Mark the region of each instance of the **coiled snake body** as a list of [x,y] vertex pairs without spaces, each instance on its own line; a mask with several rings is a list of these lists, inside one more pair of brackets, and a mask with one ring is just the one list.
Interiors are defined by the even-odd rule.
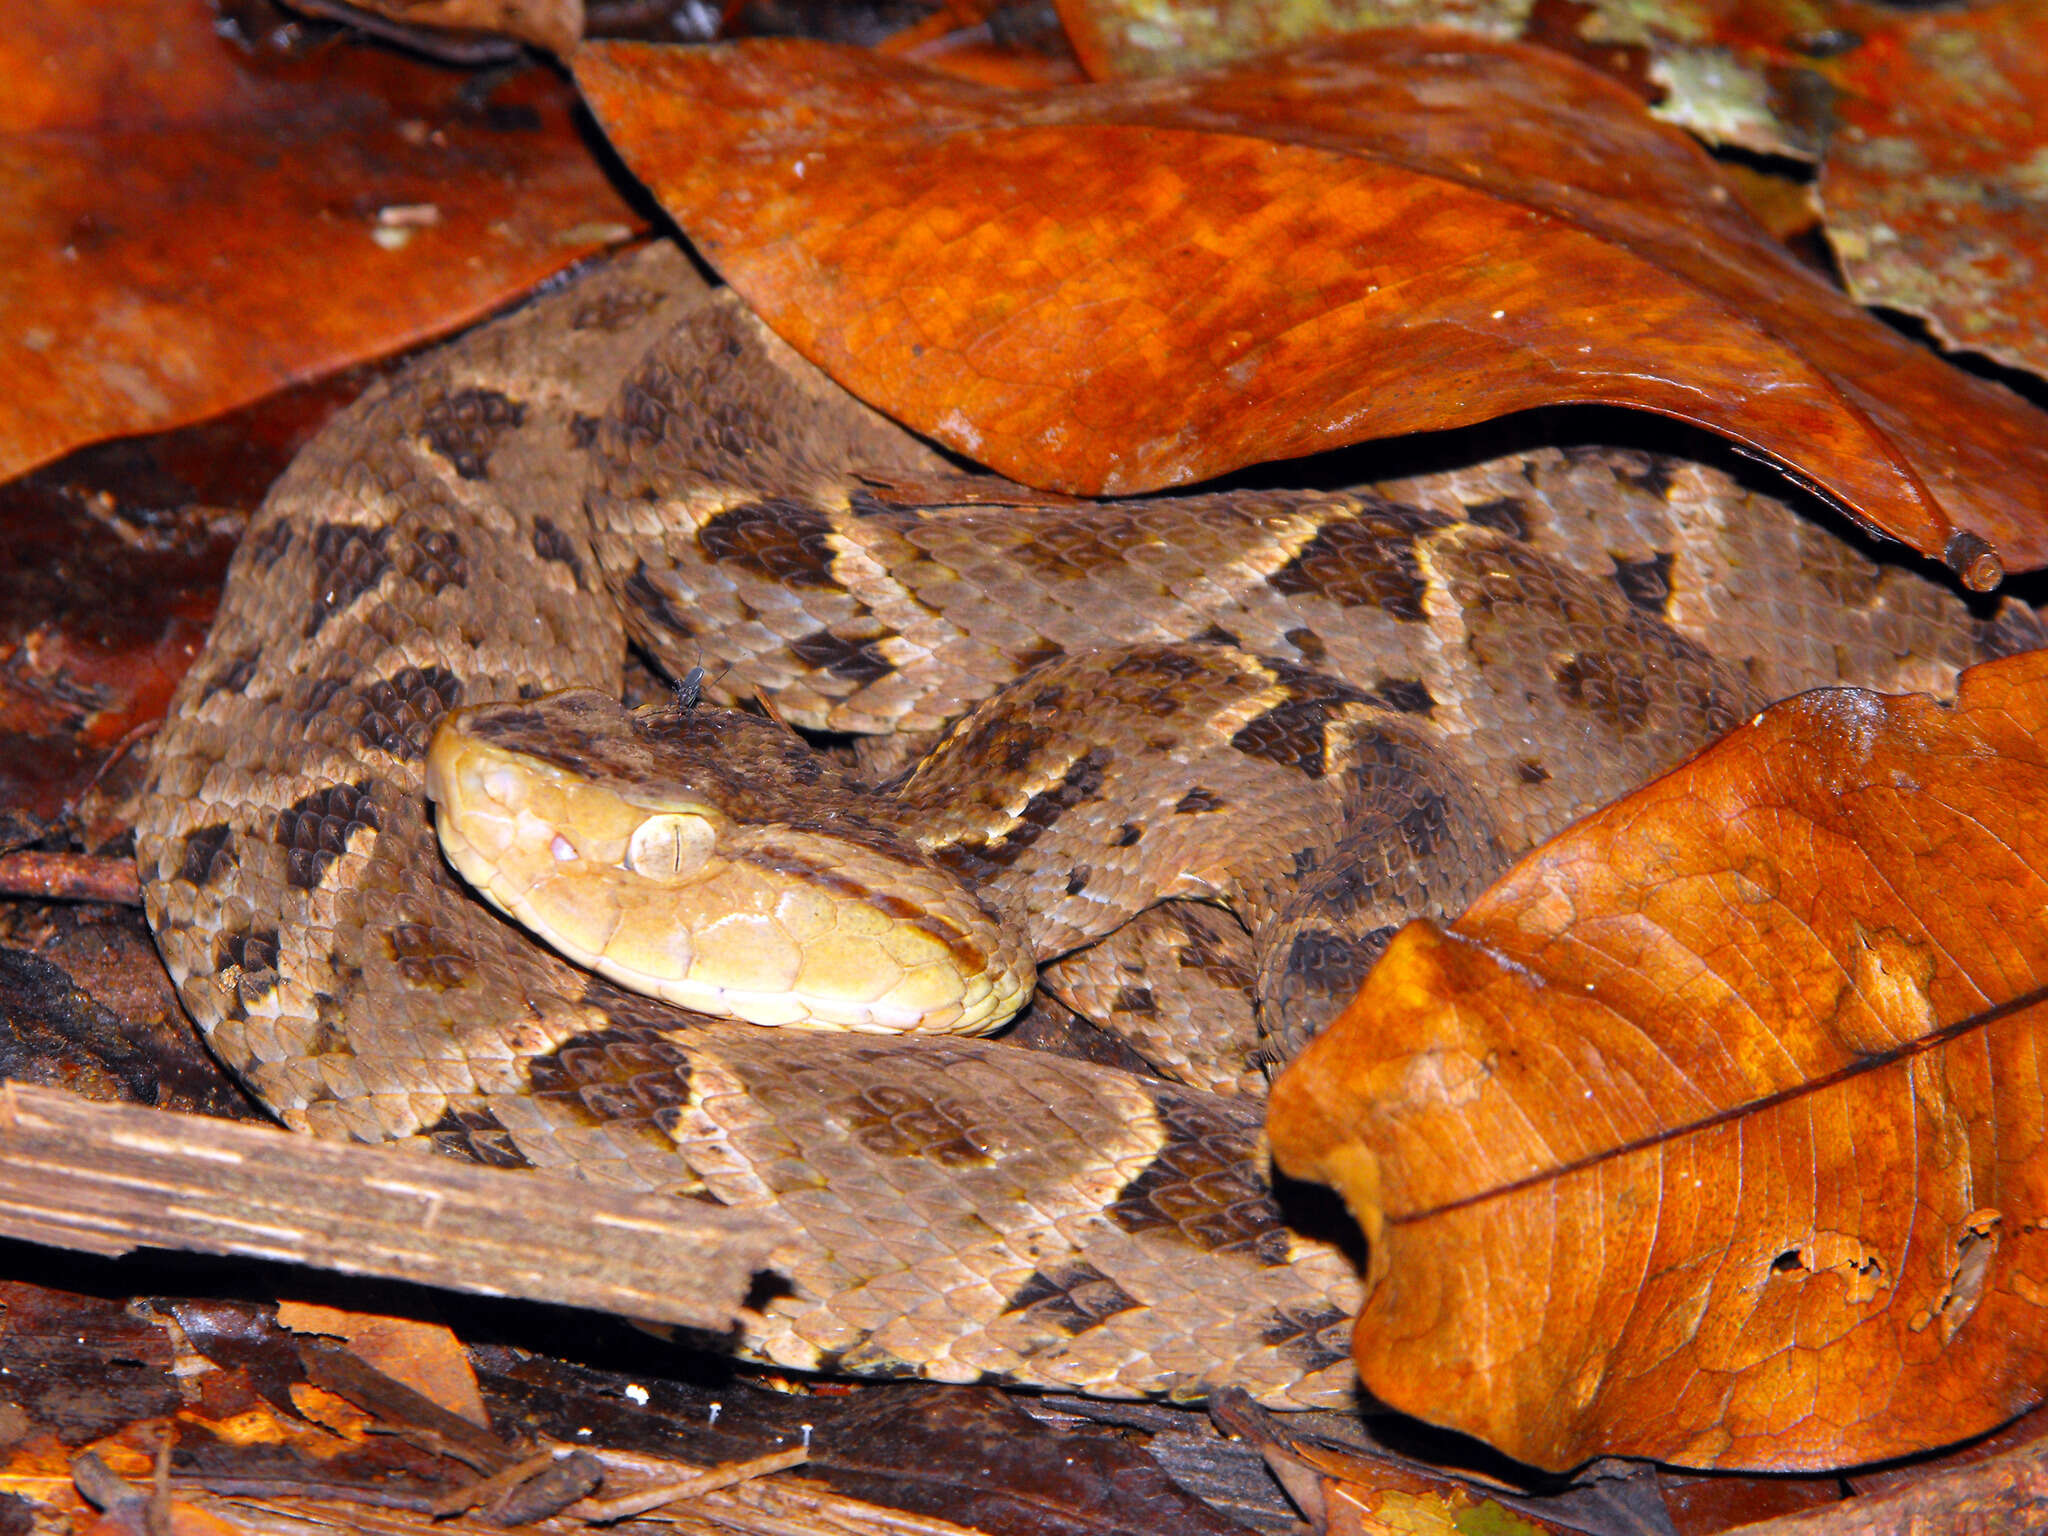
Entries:
[[[777,1258],[783,1289],[744,1325],[743,1349],[786,1366],[1186,1397],[1232,1383],[1277,1406],[1349,1401],[1345,1332],[1359,1280],[1342,1252],[1284,1223],[1265,1184],[1256,1097],[1242,1092],[1245,1021],[1257,1013],[1283,1050],[1342,1004],[1386,930],[1415,910],[1453,910],[1513,856],[1576,815],[1670,765],[1769,700],[1822,682],[1944,690],[1961,664],[2039,642],[2033,614],[2015,604],[1974,616],[1941,587],[1870,561],[1713,471],[1632,454],[1550,452],[1347,495],[1242,493],[1068,506],[957,469],[823,380],[666,249],[617,262],[422,361],[331,424],[278,482],[238,553],[215,628],[158,741],[137,843],[150,920],[187,1006],[217,1051],[290,1126],[328,1136],[429,1142],[504,1166],[532,1165],[739,1206],[777,1206],[802,1232]],[[794,725],[840,732],[926,732],[993,698],[947,740],[957,776],[922,802],[945,864],[981,879],[988,907],[1029,927],[1052,989],[1200,1087],[986,1041],[813,1034],[717,1022],[629,994],[559,959],[486,908],[446,868],[421,793],[431,726],[453,706],[588,686],[617,694],[629,633],[677,675],[701,664],[714,697],[768,696]],[[1241,1037],[1222,1053],[1190,1040],[1179,1020],[1216,1004]]]

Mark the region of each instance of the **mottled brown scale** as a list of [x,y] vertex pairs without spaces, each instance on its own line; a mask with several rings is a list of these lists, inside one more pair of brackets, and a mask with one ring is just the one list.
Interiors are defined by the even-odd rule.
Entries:
[[882,654],[875,639],[855,640],[822,630],[790,643],[791,654],[808,667],[819,669],[864,685],[876,682],[894,670],[894,664]]
[[211,675],[202,687],[201,702],[219,692],[238,694],[243,691],[255,674],[259,653],[253,649],[238,656],[229,658],[216,675]]
[[1305,1371],[1320,1371],[1349,1355],[1350,1316],[1333,1308],[1306,1310],[1284,1307],[1273,1310],[1261,1331],[1261,1340],[1298,1359]]
[[776,498],[729,508],[707,519],[698,530],[697,542],[707,560],[732,565],[779,585],[831,589],[838,585],[832,575],[831,522],[814,507],[795,500]]
[[1444,520],[1406,508],[1388,507],[1367,515],[1326,524],[1309,544],[1270,578],[1274,590],[1289,594],[1309,592],[1326,595],[1345,607],[1373,606],[1403,620],[1420,621],[1425,584],[1414,554],[1413,535]]
[[406,567],[406,574],[431,596],[439,596],[450,587],[459,588],[467,585],[470,573],[459,536],[448,529],[427,529],[415,534],[412,553]]
[[1522,501],[1512,497],[1503,497],[1469,505],[1465,510],[1467,518],[1477,525],[1490,528],[1517,540],[1527,539],[1529,526],[1528,515]]
[[347,851],[351,839],[362,833],[377,831],[379,820],[370,785],[358,782],[334,785],[307,794],[278,812],[271,839],[287,853],[287,882],[304,889],[319,887],[329,867]]
[[358,693],[354,734],[362,746],[415,762],[423,756],[428,736],[439,719],[462,701],[462,681],[442,666],[406,667],[386,678],[378,679]]
[[388,954],[409,986],[442,990],[465,985],[475,977],[476,958],[458,944],[446,941],[429,923],[395,922],[388,930],[385,940]]
[[215,957],[217,967],[223,971],[232,965],[242,971],[241,988],[245,1001],[260,997],[276,984],[275,969],[278,957],[278,935],[274,928],[255,933],[228,931],[220,935]]
[[461,1111],[451,1108],[437,1121],[423,1130],[422,1135],[438,1150],[492,1167],[507,1168],[529,1168],[533,1166],[518,1149],[516,1140],[487,1108],[475,1108]]
[[1298,986],[1323,998],[1337,1000],[1339,1006],[1356,992],[1394,930],[1388,925],[1358,938],[1329,930],[1309,929],[1297,934],[1290,944],[1285,961],[1286,971]]
[[1561,656],[1552,671],[1559,696],[1570,705],[1592,711],[1615,732],[1625,734],[1641,730],[1649,718],[1652,700],[1645,676],[1633,666],[1634,658],[1626,653],[1591,651]]
[[1110,1318],[1144,1305],[1106,1276],[1085,1263],[1059,1267],[1049,1272],[1033,1271],[1023,1285],[1007,1299],[1002,1310],[1005,1316],[1029,1313],[1033,1321],[1047,1326],[1071,1339],[1103,1325]]
[[1659,552],[1644,560],[1615,559],[1615,579],[1625,598],[1635,607],[1654,616],[1662,617],[1670,601],[1672,556],[1669,552]]
[[258,570],[269,570],[290,548],[296,530],[289,520],[280,520],[258,529],[253,527],[245,540],[250,563]]
[[1026,566],[1039,574],[1059,579],[1074,579],[1122,564],[1131,548],[1145,537],[1144,531],[1130,522],[1110,517],[1097,520],[1065,520],[1047,528],[1045,536],[1022,547],[1018,553]]
[[233,829],[224,822],[193,829],[185,838],[177,878],[187,886],[204,887],[211,885],[226,869],[227,849],[233,837]]
[[649,626],[673,640],[694,638],[695,632],[676,604],[655,583],[643,563],[626,579],[621,588],[621,598],[629,613],[644,626]]
[[[155,743],[137,850],[151,922],[184,1002],[218,1052],[290,1126],[345,1140],[413,1139],[479,1159],[781,1214],[799,1234],[777,1257],[777,1295],[739,1325],[740,1348],[777,1364],[1182,1399],[1231,1383],[1276,1406],[1345,1406],[1354,1387],[1340,1338],[1359,1284],[1344,1254],[1285,1225],[1264,1184],[1253,1052],[1284,1049],[1341,994],[1402,917],[1453,908],[1537,838],[1677,761],[1768,699],[1827,682],[1941,691],[1960,665],[2041,640],[2035,616],[2013,603],[1976,615],[1911,570],[1881,568],[1782,506],[1700,466],[1613,450],[1536,453],[1351,493],[1247,491],[1076,505],[966,474],[811,371],[668,249],[602,267],[379,385],[318,435],[278,483],[236,557],[214,632]],[[437,709],[590,687],[617,696],[627,635],[721,704],[766,697],[796,727],[950,740],[897,785],[937,860],[966,868],[1043,943],[1045,988],[1216,1092],[992,1041],[902,1041],[760,1032],[618,993],[516,932],[454,882],[431,833],[416,747]],[[714,788],[750,816],[824,816],[856,839],[901,842],[905,821],[862,810],[848,779],[763,720],[732,729],[739,757]],[[632,751],[571,733],[550,746],[564,767],[660,762],[661,719]],[[1222,1048],[1182,1026],[1221,1015]]]
[[945,1168],[986,1167],[993,1161],[988,1150],[974,1139],[971,1117],[949,1104],[944,1093],[902,1086],[873,1088],[859,1095],[846,1109],[846,1122],[856,1142],[882,1156],[929,1160]]
[[488,474],[490,455],[500,440],[526,422],[527,408],[523,403],[493,389],[455,390],[432,403],[421,414],[421,432],[433,450],[447,460],[463,480],[480,480]]
[[1164,1089],[1156,1097],[1165,1139],[1150,1162],[1119,1190],[1108,1208],[1109,1217],[1129,1233],[1156,1233],[1208,1253],[1246,1253],[1264,1267],[1286,1264],[1290,1251],[1276,1220],[1271,1194],[1261,1179],[1248,1175],[1257,1149],[1242,1125],[1189,1095]]
[[646,1028],[604,1029],[573,1037],[528,1063],[528,1091],[560,1121],[586,1129],[643,1138],[650,1147],[659,1147],[663,1139],[657,1123],[662,1113],[688,1101],[690,1074],[688,1055]]
[[313,530],[313,581],[304,633],[310,640],[335,612],[343,610],[382,579],[391,566],[385,547],[391,534],[389,528],[365,528],[354,525],[328,523]]
[[1177,900],[1148,909],[1105,940],[1041,968],[1041,989],[1057,995],[1183,1081],[1221,1093],[1261,1094],[1265,1083],[1257,1064],[1259,1033],[1256,950],[1252,935],[1229,913],[1205,903]]

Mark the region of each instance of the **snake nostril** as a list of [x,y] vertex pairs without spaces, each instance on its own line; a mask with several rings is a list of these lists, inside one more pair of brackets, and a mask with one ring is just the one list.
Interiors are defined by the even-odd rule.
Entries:
[[578,857],[576,848],[567,838],[560,834],[555,834],[550,845],[550,851],[558,862],[572,862]]

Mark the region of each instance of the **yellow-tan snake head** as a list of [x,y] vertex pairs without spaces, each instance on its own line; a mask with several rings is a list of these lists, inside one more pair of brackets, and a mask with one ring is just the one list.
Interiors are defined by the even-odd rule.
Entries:
[[429,749],[425,777],[443,850],[456,871],[491,903],[569,958],[622,985],[706,1013],[762,1024],[869,1032],[983,1034],[1004,1024],[1031,995],[1031,956],[992,910],[887,825],[789,731],[736,710],[679,706],[633,712],[595,690],[569,690],[536,700],[458,710],[440,724]]

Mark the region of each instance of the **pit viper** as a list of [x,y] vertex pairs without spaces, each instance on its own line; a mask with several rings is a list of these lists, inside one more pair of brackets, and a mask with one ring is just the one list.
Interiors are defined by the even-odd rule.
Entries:
[[[662,246],[596,268],[377,385],[305,447],[249,523],[212,630],[156,741],[137,834],[148,916],[186,1005],[217,1053],[288,1126],[326,1137],[399,1141],[738,1207],[774,1207],[798,1227],[733,1343],[783,1367],[1187,1399],[1232,1384],[1277,1407],[1349,1403],[1358,1269],[1338,1244],[1289,1225],[1266,1180],[1252,1033],[1281,1055],[1342,1005],[1391,928],[1413,913],[1451,911],[1541,837],[1680,760],[1770,700],[1822,683],[1944,691],[1961,665],[2041,641],[2030,609],[1966,601],[1913,570],[1888,566],[1713,468],[1628,450],[1546,450],[1349,492],[1237,490],[1093,503],[1051,498],[962,467],[843,393]],[[511,925],[453,875],[436,841],[422,781],[434,725],[453,708],[589,688],[617,697],[629,639],[714,704],[765,702],[784,723],[735,727],[731,814],[795,828],[863,813],[802,806],[753,782],[751,753],[849,796],[860,767],[811,759],[790,730],[942,747],[952,776],[914,802],[932,870],[959,877],[1012,943],[1041,961],[1039,1008],[1068,1003],[1125,1042],[1116,1066],[981,1039],[811,1032],[705,1018],[594,976]],[[783,878],[859,885],[828,858],[789,856]],[[1222,1018],[1220,1047],[1191,1017]]]

